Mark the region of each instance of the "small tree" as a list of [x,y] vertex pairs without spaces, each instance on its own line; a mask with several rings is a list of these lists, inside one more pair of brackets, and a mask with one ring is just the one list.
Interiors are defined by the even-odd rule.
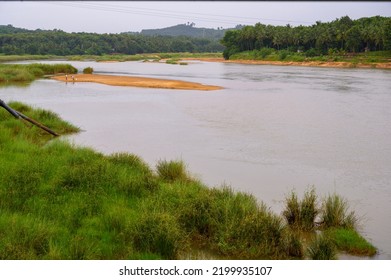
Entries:
[[84,74],[92,74],[93,72],[93,68],[91,67],[86,67],[88,68],[84,68],[83,71]]

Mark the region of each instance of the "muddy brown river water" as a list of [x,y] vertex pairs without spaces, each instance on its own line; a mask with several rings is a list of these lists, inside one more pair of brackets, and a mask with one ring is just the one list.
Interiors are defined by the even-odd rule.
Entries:
[[391,259],[391,70],[314,68],[306,67],[228,64],[207,62],[189,61],[187,65],[176,65],[135,62],[107,63],[85,62],[69,62],[80,70],[90,65],[99,74],[126,75],[181,80],[225,87],[221,90],[209,91],[155,89],[128,87],[116,87],[91,83],[64,83],[52,80],[39,80],[26,87],[0,87],[0,98],[5,101],[16,100],[55,111],[63,118],[82,128],[83,132],[65,138],[79,145],[89,146],[105,153],[124,151],[139,155],[153,166],[160,159],[174,160],[181,159],[186,163],[190,172],[212,187],[227,183],[237,190],[251,193],[277,213],[282,212],[284,198],[293,188],[300,195],[311,186],[315,186],[317,192],[320,197],[336,192],[348,199],[352,209],[362,218],[360,232],[380,250],[374,259]]

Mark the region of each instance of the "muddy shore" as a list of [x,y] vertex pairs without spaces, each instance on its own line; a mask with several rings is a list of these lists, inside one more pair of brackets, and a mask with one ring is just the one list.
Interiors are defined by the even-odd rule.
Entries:
[[53,79],[64,82],[91,82],[98,83],[115,86],[124,86],[137,87],[154,88],[171,89],[194,90],[201,90],[206,91],[222,89],[222,87],[210,85],[205,85],[198,83],[184,81],[160,79],[140,77],[120,76],[109,75],[87,74],[76,74],[78,75],[73,75],[74,79],[70,74],[66,79],[65,75],[51,77]]
[[233,63],[245,64],[262,65],[268,65],[291,66],[295,66],[318,67],[341,68],[356,68],[379,69],[391,69],[391,62],[383,63],[362,63],[340,62],[335,62],[313,61],[294,62],[290,61],[274,61],[252,60],[226,60],[223,58],[196,58],[198,59],[190,58],[184,58],[180,60],[196,60],[210,62]]

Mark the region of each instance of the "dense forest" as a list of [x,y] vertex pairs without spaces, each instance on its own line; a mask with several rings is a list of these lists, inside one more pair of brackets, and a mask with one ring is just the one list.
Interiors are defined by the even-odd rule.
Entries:
[[378,16],[367,18],[361,18],[357,20],[352,20],[347,15],[331,22],[325,23],[319,21],[310,26],[301,26],[293,27],[289,25],[283,26],[275,26],[258,23],[254,26],[247,26],[239,30],[235,30],[227,31],[221,42],[226,48],[223,54],[227,60],[232,55],[239,52],[264,49],[265,50],[272,48],[278,50],[286,50],[294,52],[305,52],[310,56],[314,56],[336,52],[355,52],[387,50],[391,50],[391,18]]
[[8,25],[0,26],[0,54],[13,55],[78,55],[129,54],[180,52],[223,52],[224,57],[228,60],[231,55],[242,52],[256,50],[264,51],[266,55],[271,49],[303,53],[309,57],[325,54],[391,50],[391,18],[378,16],[353,20],[345,16],[327,23],[317,22],[310,26],[275,26],[258,23],[254,26],[238,26],[233,29],[215,29],[195,28],[193,23],[183,24],[167,28],[152,30],[144,30],[140,33],[102,34],[90,33],[67,33],[61,30],[29,30]]
[[147,36],[140,34],[107,34],[85,33],[69,33],[59,30],[37,30],[33,31],[14,27],[10,25],[5,26],[0,26],[0,53],[8,55],[21,55],[25,54],[38,55],[84,55],[82,54],[96,55],[117,53],[126,54],[156,53],[167,52],[222,52],[224,48],[217,39],[188,37],[182,36]]

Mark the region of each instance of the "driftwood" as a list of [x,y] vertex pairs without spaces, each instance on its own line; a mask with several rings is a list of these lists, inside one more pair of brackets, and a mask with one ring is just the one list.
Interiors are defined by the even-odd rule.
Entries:
[[28,117],[21,113],[8,106],[5,102],[0,99],[0,107],[2,107],[5,109],[12,115],[16,118],[25,120],[42,129],[54,136],[59,136],[59,134],[58,134],[49,128],[45,126],[37,121]]

